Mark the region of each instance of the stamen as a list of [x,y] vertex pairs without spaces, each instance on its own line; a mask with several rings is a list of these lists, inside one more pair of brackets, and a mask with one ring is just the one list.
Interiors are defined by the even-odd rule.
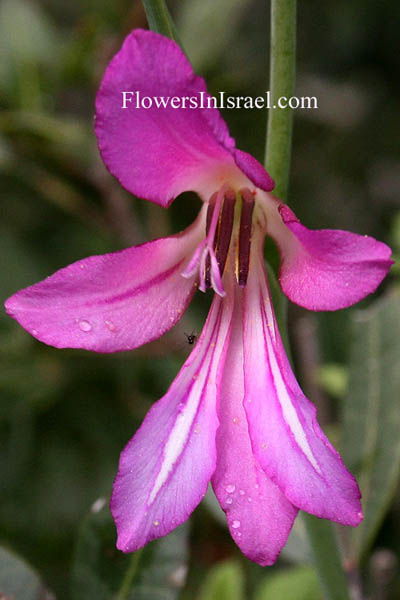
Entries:
[[211,224],[214,211],[218,195],[218,192],[214,192],[210,198],[209,202],[208,203],[206,221],[206,237],[208,236]]
[[192,277],[197,271],[199,276],[198,288],[205,293],[207,288],[213,288],[216,293],[222,297],[225,296],[222,280],[223,273],[228,255],[234,220],[234,211],[236,199],[235,193],[225,183],[217,193],[213,194],[209,200],[206,218],[206,236],[196,249],[182,275],[186,278]]
[[216,249],[216,256],[221,276],[222,277],[227,259],[234,221],[234,214],[236,199],[236,194],[231,190],[226,190],[224,197],[224,201],[221,213],[220,222],[218,233],[216,238],[217,242],[215,247]]
[[255,202],[254,197],[250,190],[245,188],[239,191],[242,198],[242,207],[240,223],[239,236],[238,269],[238,280],[239,286],[244,287],[247,282],[249,266],[252,226],[252,219]]
[[[213,283],[212,269],[218,268],[221,279],[222,278],[228,254],[233,227],[236,196],[233,190],[228,189],[224,192],[223,199],[222,209],[218,206],[216,206],[217,202],[218,193],[214,193],[210,199],[207,213],[206,230],[206,234],[209,235],[212,222],[217,217],[213,242],[213,248],[215,251],[217,265],[212,265],[211,254],[207,255],[205,267],[205,288],[215,287]],[[219,215],[214,215],[214,211],[220,209]]]

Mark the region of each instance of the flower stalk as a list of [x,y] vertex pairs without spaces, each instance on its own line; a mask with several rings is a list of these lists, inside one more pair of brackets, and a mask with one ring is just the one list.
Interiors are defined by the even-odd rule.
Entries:
[[182,46],[174,23],[164,0],[142,0],[143,5],[149,25],[150,29],[174,40],[180,45]]
[[[295,93],[296,43],[296,0],[271,0],[270,80],[270,88],[274,106],[279,98],[283,96],[290,98]],[[341,555],[335,530],[332,523],[304,513],[303,518],[312,550],[314,564],[327,600],[349,600],[348,584],[342,563]],[[284,109],[270,109],[268,117],[265,166],[277,184],[274,191],[278,197],[287,200],[291,153],[293,122],[293,111],[288,107]],[[286,332],[282,331],[284,338]]]
[[[295,92],[296,29],[296,0],[271,0],[270,77],[270,88],[273,106],[277,106],[278,98],[283,96],[290,98]],[[284,109],[278,108],[269,110],[268,119],[265,167],[275,181],[276,185],[274,191],[275,195],[283,200],[287,198],[291,152],[292,131],[293,123],[293,111],[288,107]]]

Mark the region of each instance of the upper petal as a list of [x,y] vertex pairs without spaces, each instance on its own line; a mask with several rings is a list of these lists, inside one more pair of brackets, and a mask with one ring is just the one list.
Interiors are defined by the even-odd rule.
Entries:
[[[204,80],[194,74],[192,67],[182,51],[174,41],[150,31],[134,30],[126,39],[121,49],[111,61],[106,71],[96,99],[96,133],[102,158],[109,169],[127,189],[137,195],[166,206],[180,193],[187,190],[194,190],[203,195],[210,195],[226,181],[237,182],[237,186],[248,184],[248,180],[237,167],[231,153],[234,147],[234,141],[229,135],[228,128],[216,108],[201,108],[201,101],[206,107],[208,96]],[[122,92],[133,92],[126,104],[127,108],[122,108],[123,102]],[[137,100],[149,97],[152,107],[144,108]],[[180,108],[173,108],[170,102],[173,97],[179,98]],[[185,108],[180,105],[186,96]]]
[[41,341],[59,348],[81,348],[102,352],[112,352],[132,349],[159,337],[168,330],[179,320],[187,306],[195,289],[195,278],[186,279],[181,275],[187,261],[204,234],[204,210],[195,223],[181,234],[164,239],[160,239],[115,253],[91,257],[75,262],[42,281],[18,292],[5,302],[7,312],[35,337]]
[[264,566],[273,564],[286,541],[298,510],[286,498],[275,484],[266,476],[253,453],[243,404],[244,394],[244,375],[241,303],[242,290],[237,290],[237,303],[228,352],[229,356],[221,383],[218,404],[218,414],[220,425],[217,431],[217,465],[212,480],[214,491],[222,507],[226,514],[231,535],[244,554],[252,560]]
[[261,256],[258,265],[253,263],[248,282],[244,291],[245,405],[254,452],[265,472],[295,506],[308,512],[347,525],[358,525],[362,518],[359,489],[355,480],[345,467],[340,456],[332,446],[319,426],[316,417],[316,410],[300,390],[284,351],[274,315]]
[[280,282],[283,292],[294,302],[311,310],[334,310],[350,306],[376,290],[394,262],[390,260],[391,250],[387,245],[372,238],[340,230],[309,230],[300,223],[289,207],[282,205],[278,208],[282,219],[282,227],[276,227],[272,233],[280,247],[281,255]]
[[118,548],[126,552],[133,551],[155,538],[165,535],[186,520],[205,494],[216,462],[215,434],[218,424],[216,409],[217,390],[226,352],[226,342],[230,329],[230,310],[221,311],[221,298],[215,297],[206,325],[193,351],[165,396],[152,407],[138,431],[121,454],[119,469],[114,485],[111,506],[118,532]]
[[274,181],[262,165],[251,155],[236,148],[233,152],[235,161],[238,166],[257,187],[268,192],[272,190],[275,184]]

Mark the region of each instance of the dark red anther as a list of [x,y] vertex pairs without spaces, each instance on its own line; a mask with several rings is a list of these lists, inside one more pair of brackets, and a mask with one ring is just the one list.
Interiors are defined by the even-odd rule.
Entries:
[[[224,194],[223,204],[219,215],[218,222],[214,238],[213,245],[221,276],[222,277],[227,259],[232,232],[234,219],[234,212],[236,200],[236,193],[232,190],[227,190]],[[216,192],[211,197],[209,201],[206,220],[206,235],[208,235],[212,220],[218,193]],[[205,282],[206,288],[211,287],[211,262],[209,254],[206,259],[205,274]]]
[[239,192],[242,198],[242,207],[240,223],[239,236],[238,269],[238,282],[241,287],[246,286],[249,267],[252,226],[252,219],[255,202],[253,194],[246,187]]
[[[207,209],[206,224],[206,236],[208,235],[211,224],[217,198],[219,192],[214,192],[210,198]],[[206,259],[205,272],[205,285],[207,289],[211,287],[211,262],[209,254]],[[216,244],[216,234],[214,240],[214,249]]]
[[227,259],[234,222],[234,214],[236,199],[236,193],[232,190],[227,190],[224,195],[224,199],[220,217],[217,241],[215,248],[216,250],[216,258],[218,263],[221,276],[222,277]]
[[218,194],[218,192],[214,192],[210,198],[209,202],[208,203],[206,221],[206,236],[208,235],[211,224],[214,211],[217,198]]

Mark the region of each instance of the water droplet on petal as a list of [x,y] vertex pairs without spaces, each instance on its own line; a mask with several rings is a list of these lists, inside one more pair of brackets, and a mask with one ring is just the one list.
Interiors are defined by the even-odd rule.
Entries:
[[116,330],[116,326],[115,325],[112,321],[108,320],[106,320],[105,323],[106,327],[110,330],[108,331],[114,332]]
[[231,503],[232,505],[233,499],[230,497],[228,497],[226,500],[226,504],[230,505]]
[[240,489],[239,492],[239,494],[243,496],[245,493],[246,492],[242,489]]
[[234,520],[232,523],[232,528],[237,529],[240,527],[241,523],[239,520]]
[[236,415],[233,419],[233,423],[235,424],[239,423],[239,419]]
[[252,498],[250,497],[247,498],[248,502],[252,502]]
[[32,335],[36,336],[38,333],[39,332],[35,329],[32,330]]
[[80,321],[79,322],[79,327],[82,331],[87,332],[91,331],[92,329],[92,325],[86,320],[82,320]]
[[234,484],[231,484],[227,485],[225,489],[226,489],[226,492],[230,493],[234,493],[236,489],[236,486]]
[[156,526],[159,526],[159,522],[160,521],[156,520],[154,522],[153,520],[153,524]]

